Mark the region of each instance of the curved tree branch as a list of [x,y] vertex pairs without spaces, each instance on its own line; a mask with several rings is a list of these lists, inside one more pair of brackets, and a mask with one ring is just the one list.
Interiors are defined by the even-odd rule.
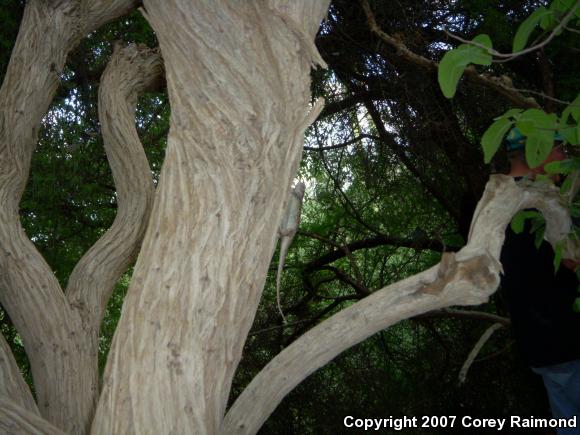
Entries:
[[[498,286],[501,267],[499,259],[505,229],[514,214],[521,209],[534,207],[543,212],[547,222],[546,239],[555,246],[570,227],[570,217],[567,209],[560,204],[560,197],[557,187],[518,186],[511,177],[497,175],[491,177],[475,212],[467,245],[455,254],[445,253],[440,264],[421,273],[386,287],[355,304],[339,312],[307,332],[276,356],[252,381],[234,403],[225,417],[221,430],[222,434],[254,434],[287,393],[310,374],[350,347],[377,332],[401,320],[433,310],[455,305],[473,305],[485,302]],[[571,248],[578,249],[577,244]]]
[[463,384],[465,381],[469,370],[475,359],[483,347],[493,334],[497,330],[505,326],[501,323],[494,323],[493,325],[486,329],[469,354],[467,358],[462,367],[458,376],[458,380],[459,384]]
[[80,260],[71,274],[66,292],[71,305],[80,310],[87,332],[97,337],[106,305],[116,282],[136,256],[146,228],[152,206],[154,191],[151,171],[135,126],[135,110],[138,96],[147,89],[157,85],[162,74],[162,63],[158,53],[145,47],[131,45],[123,49],[117,46],[103,74],[99,92],[99,111],[104,144],[115,182],[118,208],[116,217],[111,227]]
[[92,429],[93,434],[130,433],[216,433],[224,415],[233,376],[241,358],[244,343],[256,313],[274,249],[277,230],[288,199],[287,188],[298,169],[306,128],[322,109],[318,103],[307,113],[310,97],[310,66],[320,61],[312,40],[330,0],[267,0],[223,3],[212,0],[145,0],[144,11],[159,40],[164,59],[171,114],[166,153],[150,219],[109,354],[102,391]]
[[[439,252],[448,251],[455,251],[459,249],[457,246],[444,246],[440,240],[430,239],[421,239],[417,240],[410,238],[404,238],[395,236],[381,235],[378,236],[353,242],[346,245],[346,250],[341,247],[322,255],[306,264],[303,269],[307,272],[315,270],[325,265],[347,256],[347,252],[351,253],[363,249],[368,249],[383,246],[388,246],[401,247],[421,250],[422,249],[427,249]],[[310,237],[319,238],[312,233],[304,231],[299,231],[299,234],[303,234]]]

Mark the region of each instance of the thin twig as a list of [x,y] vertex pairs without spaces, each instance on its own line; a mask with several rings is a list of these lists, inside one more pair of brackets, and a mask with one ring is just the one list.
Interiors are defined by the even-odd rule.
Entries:
[[294,326],[303,323],[310,321],[312,319],[303,319],[290,323],[286,323],[262,329],[249,332],[248,336],[252,336],[267,332],[273,331],[278,329],[282,329]]
[[497,51],[482,44],[464,39],[444,29],[444,32],[450,37],[460,42],[481,48],[485,50],[492,55],[499,58],[512,60],[523,55],[537,50],[547,45],[566,25],[572,18],[580,4],[580,0],[577,0],[575,4],[554,29],[550,33],[546,39],[539,43],[520,51],[513,53],[502,53]]
[[354,257],[346,244],[342,245],[324,237],[318,234],[309,232],[301,232],[303,234],[321,241],[343,251],[355,273],[357,281],[350,284],[358,291],[366,294],[367,296],[370,292],[363,283],[363,277],[358,266]]
[[571,32],[580,34],[580,30],[571,28],[567,26],[563,26],[564,29]]
[[[438,63],[417,54],[408,49],[404,43],[399,39],[391,36],[383,31],[378,25],[367,0],[360,0],[363,9],[367,17],[367,20],[370,30],[374,33],[384,42],[396,50],[396,56],[408,62],[419,66],[423,68],[436,71],[440,67]],[[475,68],[469,67],[465,70],[465,77],[472,82],[492,89],[509,100],[513,104],[517,107],[526,108],[541,108],[533,99],[526,98],[510,87],[505,85],[498,79],[487,77],[478,73]]]
[[[540,96],[541,97],[547,100],[553,101],[564,105],[569,105],[572,103],[569,101],[561,100],[550,96],[542,92],[526,89],[522,89],[513,87],[512,89],[521,93],[527,93]],[[573,107],[580,107],[580,105],[573,105]]]
[[466,379],[467,373],[479,352],[495,331],[504,326],[500,323],[495,323],[485,331],[472,350],[460,371],[458,378],[459,384],[463,384]]
[[330,146],[326,147],[312,147],[304,146],[303,149],[307,151],[323,151],[337,149],[342,148],[357,142],[362,141],[362,139],[380,140],[380,138],[376,136],[367,134],[361,134],[355,138],[340,144]]

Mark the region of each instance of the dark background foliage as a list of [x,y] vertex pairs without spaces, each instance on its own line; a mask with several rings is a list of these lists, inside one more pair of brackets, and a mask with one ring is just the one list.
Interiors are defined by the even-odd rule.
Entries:
[[[313,72],[312,94],[325,97],[328,106],[308,132],[300,175],[308,184],[300,231],[290,251],[282,283],[282,303],[290,324],[283,328],[275,306],[274,274],[278,256],[274,257],[266,289],[233,386],[232,400],[264,365],[295,338],[330,315],[374,291],[435,264],[444,250],[457,250],[465,240],[473,210],[490,173],[505,168],[505,156],[499,155],[491,166],[484,165],[478,140],[494,118],[510,106],[510,102],[489,88],[463,79],[453,100],[444,99],[437,84],[436,69],[419,66],[371,32],[359,1],[335,0],[315,42],[330,68]],[[261,433],[342,433],[344,416],[371,417],[438,415],[467,415],[489,417],[516,415],[548,416],[548,406],[540,380],[523,364],[505,327],[493,336],[473,365],[464,385],[457,385],[457,374],[470,350],[490,323],[482,320],[458,318],[440,313],[404,321],[352,348],[306,380],[288,396],[264,426]],[[99,80],[116,40],[156,46],[155,36],[144,19],[136,12],[87,36],[69,57],[57,96],[44,119],[27,189],[21,204],[21,217],[26,230],[63,285],[79,258],[111,224],[116,210],[115,188],[102,144],[96,110]],[[499,51],[509,51],[515,28],[541,2],[522,0],[491,2],[480,0],[401,0],[385,2],[369,2],[380,27],[423,58],[438,62],[444,51],[458,44],[444,33],[445,28],[468,39],[479,33],[489,33]],[[509,77],[516,87],[571,100],[580,86],[577,74],[580,60],[572,51],[574,35],[564,34],[543,50],[480,71],[489,74]],[[139,103],[136,123],[155,178],[162,165],[170,110],[165,92],[144,96]],[[24,1],[0,0],[0,79],[4,74],[24,7]],[[103,367],[130,277],[130,270],[119,282],[108,308],[102,328],[100,363]],[[30,383],[26,358],[20,340],[7,315],[1,311],[0,325]],[[501,290],[486,305],[473,309],[507,316]],[[553,101],[535,96],[546,111],[562,110]],[[442,429],[404,431],[408,433],[451,433]]]

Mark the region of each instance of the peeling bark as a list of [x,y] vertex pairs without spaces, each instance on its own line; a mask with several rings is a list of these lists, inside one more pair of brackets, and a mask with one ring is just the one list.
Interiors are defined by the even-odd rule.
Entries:
[[[532,185],[517,185],[511,177],[498,175],[491,178],[475,212],[467,245],[455,254],[444,254],[441,263],[421,273],[386,287],[336,314],[307,332],[276,356],[252,381],[234,403],[225,418],[220,433],[225,434],[254,434],[289,391],[313,372],[347,349],[379,331],[404,319],[437,309],[455,305],[475,305],[484,303],[497,288],[501,269],[499,258],[505,236],[504,232],[512,217],[521,209],[534,207],[543,212],[547,222],[546,238],[554,246],[565,237],[570,226],[570,219],[567,209],[562,205],[558,189],[552,186]],[[577,244],[568,248],[572,251],[578,248]]]

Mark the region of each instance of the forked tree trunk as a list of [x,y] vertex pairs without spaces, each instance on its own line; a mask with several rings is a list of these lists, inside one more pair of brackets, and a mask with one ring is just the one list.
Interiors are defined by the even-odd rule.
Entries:
[[[25,389],[10,359],[2,358],[0,394],[13,400],[14,411],[3,414],[3,421],[11,416],[22,418],[39,413],[49,421],[70,433],[81,434],[89,430],[98,397],[98,379],[97,360],[99,327],[106,303],[116,281],[136,252],[146,225],[152,194],[151,174],[139,142],[137,138],[130,106],[135,104],[137,98],[127,94],[127,88],[111,89],[117,98],[110,110],[121,127],[107,129],[110,123],[102,119],[104,138],[120,196],[118,216],[111,229],[79,263],[69,281],[69,288],[64,293],[49,267],[24,233],[19,220],[18,205],[27,180],[31,157],[36,145],[38,129],[58,86],[58,79],[68,53],[87,33],[136,7],[136,0],[76,0],[52,1],[30,0],[27,4],[19,33],[0,93],[0,300],[21,335],[31,366],[37,396],[38,410],[30,400],[30,392]],[[138,80],[137,89],[143,88],[151,80],[146,77]],[[118,101],[120,97],[130,98],[128,105]],[[128,124],[133,130],[120,130]],[[37,416],[35,425],[43,420]],[[146,65],[141,72],[150,71]],[[117,85],[128,85],[121,80]],[[159,58],[156,72],[159,76]],[[5,345],[0,350],[5,355]],[[132,117],[124,122],[125,116]]]

